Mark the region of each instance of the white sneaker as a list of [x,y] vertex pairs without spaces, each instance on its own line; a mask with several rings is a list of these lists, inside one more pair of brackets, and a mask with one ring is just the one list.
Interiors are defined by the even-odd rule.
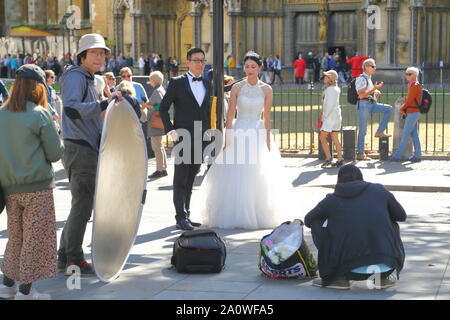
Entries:
[[28,295],[26,295],[22,294],[19,290],[15,296],[15,300],[51,300],[51,296],[48,294],[40,293],[36,290],[33,287]]
[[17,284],[16,284],[12,287],[8,287],[4,285],[0,285],[0,299],[8,299],[13,298],[16,294],[18,290],[17,288]]

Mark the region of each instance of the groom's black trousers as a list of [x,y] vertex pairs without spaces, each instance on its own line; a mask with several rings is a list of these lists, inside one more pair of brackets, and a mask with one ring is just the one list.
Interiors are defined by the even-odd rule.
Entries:
[[176,164],[175,167],[173,187],[174,187],[173,194],[173,201],[175,206],[176,214],[176,221],[179,222],[190,217],[188,217],[190,207],[190,203],[194,181],[196,176],[199,172],[202,164]]
[[[203,152],[210,142],[206,141],[201,142],[199,150],[195,150],[195,144],[193,139],[190,143],[191,148],[190,153],[190,157],[183,158],[184,150],[182,149],[179,155],[175,155],[176,160],[173,184],[173,198],[176,214],[175,218],[177,223],[181,221],[189,218],[191,197],[194,183],[196,176],[200,171],[201,165],[203,161]],[[180,140],[174,145],[177,145],[183,141],[183,137],[180,137]],[[198,135],[203,138],[203,131]],[[191,137],[195,137],[194,133],[191,131]],[[195,155],[196,151],[201,153]]]

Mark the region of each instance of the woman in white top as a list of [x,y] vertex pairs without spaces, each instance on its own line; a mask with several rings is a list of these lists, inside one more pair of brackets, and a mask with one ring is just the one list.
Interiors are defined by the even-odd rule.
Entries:
[[[320,133],[320,140],[327,160],[323,163],[322,168],[331,167],[341,167],[344,162],[342,155],[342,149],[338,136],[341,130],[341,123],[342,119],[341,114],[341,110],[339,105],[340,89],[337,85],[338,74],[333,69],[324,73],[324,78],[323,78],[325,90],[324,91],[323,109],[322,116],[322,122],[323,122]],[[338,160],[332,165],[330,149],[327,140],[327,139],[330,134],[334,146],[335,144]]]

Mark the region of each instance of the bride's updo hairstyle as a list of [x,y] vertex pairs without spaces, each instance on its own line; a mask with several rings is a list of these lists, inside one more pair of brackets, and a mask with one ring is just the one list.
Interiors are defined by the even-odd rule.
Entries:
[[244,65],[247,60],[251,60],[258,64],[259,67],[261,67],[263,63],[260,56],[256,53],[252,51],[248,51],[250,52],[247,52],[244,58]]

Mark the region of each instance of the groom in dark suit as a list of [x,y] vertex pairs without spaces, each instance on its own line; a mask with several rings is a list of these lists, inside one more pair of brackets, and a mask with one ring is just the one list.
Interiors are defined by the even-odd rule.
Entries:
[[[208,144],[202,141],[204,133],[211,128],[210,121],[211,106],[210,99],[212,93],[211,84],[202,77],[206,63],[204,50],[197,48],[193,48],[188,51],[186,64],[190,71],[183,75],[170,80],[166,93],[160,105],[160,113],[165,128],[165,132],[169,135],[176,146],[183,142],[183,148],[179,155],[175,154],[175,169],[173,187],[173,200],[176,212],[176,228],[184,230],[192,230],[201,224],[192,222],[189,218],[190,214],[190,203],[195,176],[199,173],[203,158],[203,150]],[[174,105],[174,123],[170,122],[169,110],[172,104]],[[190,134],[182,134],[181,130]],[[186,152],[192,156],[184,156]],[[201,148],[193,147],[197,144]]]

